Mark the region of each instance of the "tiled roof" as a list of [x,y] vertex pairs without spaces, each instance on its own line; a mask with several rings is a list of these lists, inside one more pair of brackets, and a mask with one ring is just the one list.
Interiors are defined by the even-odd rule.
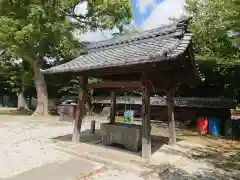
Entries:
[[169,59],[176,57],[184,52],[188,46],[191,41],[191,35],[187,29],[187,21],[182,21],[171,25],[158,28],[140,33],[130,35],[120,36],[113,39],[102,41],[87,45],[88,54],[83,55],[71,61],[42,71],[45,73],[77,72],[79,72],[97,69],[112,67],[117,67],[121,66],[138,64],[142,63],[158,61]]

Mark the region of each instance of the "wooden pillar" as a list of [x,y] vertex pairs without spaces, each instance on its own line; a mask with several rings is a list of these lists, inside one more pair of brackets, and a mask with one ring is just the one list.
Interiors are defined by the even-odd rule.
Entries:
[[169,144],[173,144],[172,145],[176,144],[176,136],[175,123],[174,112],[173,95],[173,91],[172,89],[168,89],[166,92],[167,100],[166,100],[168,111],[168,116],[169,132]]
[[112,90],[114,91],[111,91],[111,106],[110,119],[110,123],[115,123],[116,109],[116,90]]
[[82,122],[85,112],[85,105],[87,98],[88,95],[86,89],[87,84],[88,80],[88,78],[86,77],[81,77],[81,84],[79,90],[78,98],[77,109],[76,115],[74,123],[74,127],[72,139],[73,142],[79,142],[80,140],[80,135]]
[[142,158],[149,160],[151,156],[151,129],[150,116],[151,118],[150,109],[150,88],[150,84],[149,84],[147,75],[144,71],[142,74],[141,80],[142,92]]
[[94,135],[95,133],[95,126],[96,122],[97,121],[93,120],[91,122],[90,135]]

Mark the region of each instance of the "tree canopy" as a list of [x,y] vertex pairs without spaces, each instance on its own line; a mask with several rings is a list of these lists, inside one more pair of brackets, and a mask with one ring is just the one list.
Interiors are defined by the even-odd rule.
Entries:
[[[66,57],[75,57],[81,53],[81,44],[72,33],[76,30],[82,32],[89,30],[112,28],[118,27],[121,32],[124,24],[131,22],[132,13],[130,0],[105,0],[103,1],[95,0],[17,0],[0,0],[0,49],[7,51],[7,53],[14,57],[20,58],[24,61],[28,62],[34,73],[34,80],[37,92],[38,103],[36,113],[43,115],[48,114],[48,97],[46,84],[44,77],[40,71],[46,59],[53,59],[60,60]],[[87,14],[76,13],[75,8],[80,3],[87,3]]]
[[204,0],[200,1],[196,0],[187,0],[186,6],[186,10],[188,14],[190,14],[192,18],[190,26],[191,30],[194,35],[194,42],[198,59],[207,60],[211,60],[216,61],[222,64],[234,64],[240,62],[239,44],[238,39],[239,39],[240,17],[240,5],[239,1],[235,0]]
[[202,96],[223,96],[236,98],[239,102],[240,88],[239,83],[240,73],[240,69],[239,65],[240,61],[240,45],[239,41],[240,23],[240,4],[239,0],[200,0],[202,1],[194,0],[187,0],[185,8],[186,12],[191,16],[190,27],[193,37],[196,59],[201,62],[200,70],[205,74],[206,80],[195,89],[183,88],[184,92],[180,92],[180,94],[188,94]]

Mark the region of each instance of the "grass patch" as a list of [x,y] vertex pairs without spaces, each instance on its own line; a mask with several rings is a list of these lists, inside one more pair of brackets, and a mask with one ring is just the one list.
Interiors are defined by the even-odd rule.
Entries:
[[19,109],[15,108],[4,108],[0,109],[0,115],[31,115],[33,112],[30,110],[25,109],[23,108]]

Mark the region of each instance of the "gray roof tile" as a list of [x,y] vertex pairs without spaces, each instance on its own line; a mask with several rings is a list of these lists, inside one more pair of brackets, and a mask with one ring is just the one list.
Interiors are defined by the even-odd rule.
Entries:
[[[209,98],[191,97],[175,97],[174,100],[174,105],[177,107],[186,107],[205,108],[227,108],[232,109],[236,108],[236,101],[232,100],[234,99],[218,98]],[[139,97],[118,97],[117,100],[117,104],[141,104],[141,98]],[[153,105],[162,106],[166,106],[166,99],[163,97],[150,97],[150,104]],[[110,104],[111,102],[111,98],[109,97],[93,97],[93,103],[106,104]]]
[[113,67],[143,63],[168,59],[176,57],[184,52],[188,46],[191,41],[191,34],[188,32],[186,23],[180,22],[178,23],[135,34],[132,35],[120,36],[114,39],[102,41],[87,45],[88,54],[83,55],[69,62],[44,70],[42,71],[45,73],[78,72],[85,71],[102,68]]

